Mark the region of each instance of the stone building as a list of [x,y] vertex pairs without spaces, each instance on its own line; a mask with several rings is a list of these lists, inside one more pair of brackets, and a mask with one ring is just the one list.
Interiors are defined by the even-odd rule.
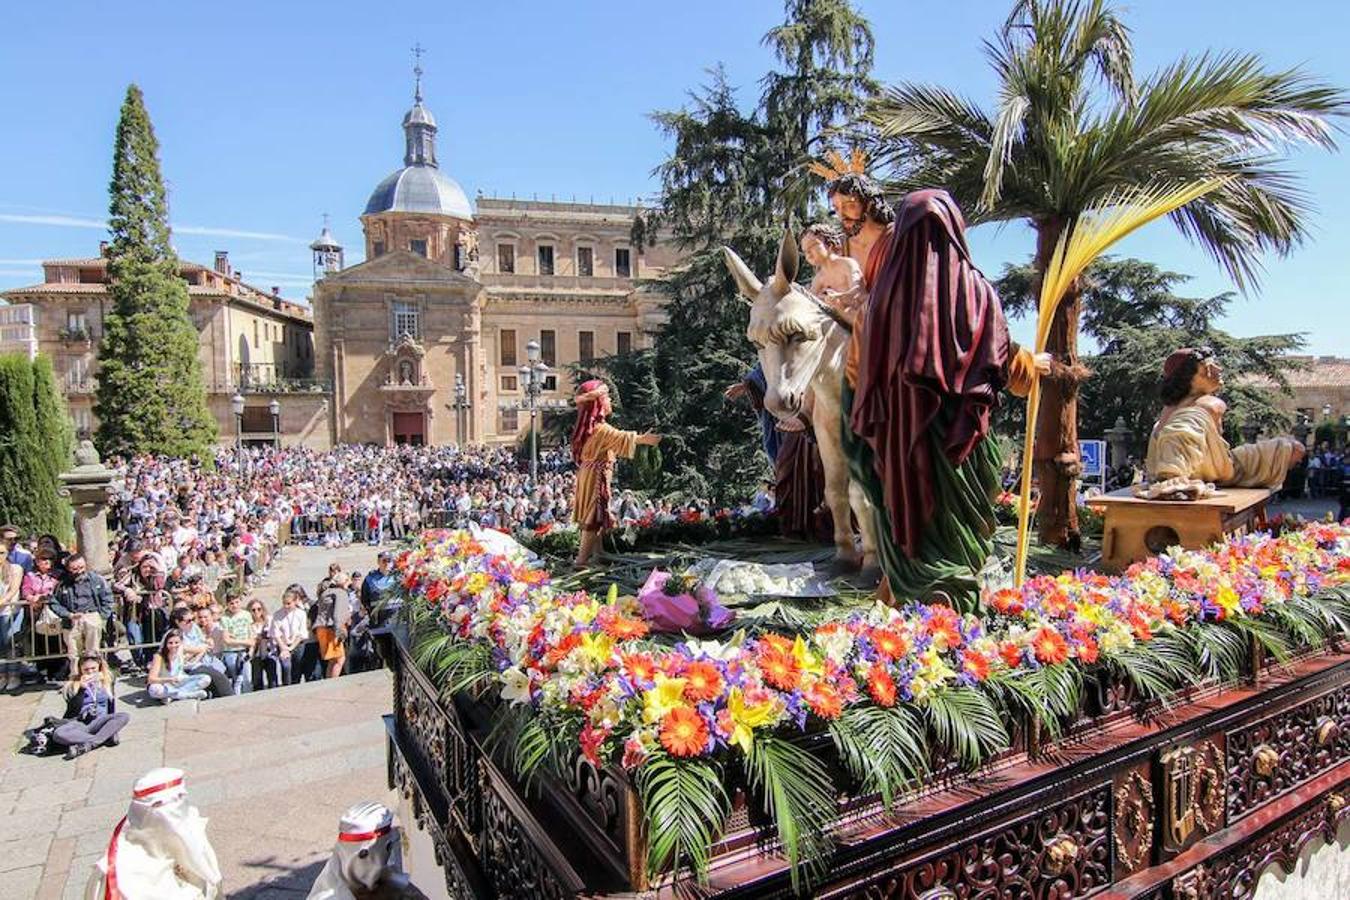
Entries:
[[479,197],[474,205],[437,160],[435,118],[423,103],[419,70],[413,105],[404,118],[404,165],[376,185],[361,216],[366,261],[343,268],[335,241],[321,239],[315,245],[316,267],[323,270],[313,292],[316,376],[333,384],[331,436],[334,443],[510,442],[528,427],[521,371],[528,341],[539,341],[545,372],[539,406],[547,410],[565,405],[572,390],[567,365],[648,345],[665,320],[660,296],[641,287],[638,280],[658,277],[676,260],[668,245],[633,247],[629,239],[637,207]]
[[[1301,420],[1315,427],[1325,422],[1343,422],[1350,413],[1350,359],[1332,356],[1299,355],[1291,357],[1300,367],[1286,373],[1292,395],[1276,394],[1277,404],[1296,421]],[[1250,383],[1274,389],[1274,382],[1263,378],[1251,378]]]
[[[199,355],[209,406],[216,419],[223,444],[235,441],[238,427],[231,402],[236,392],[244,397],[243,438],[252,443],[272,443],[280,440],[277,430],[291,441],[327,444],[325,388],[313,380],[313,325],[307,308],[282,298],[276,287],[269,293],[248,285],[231,267],[227,253],[221,250],[210,267],[182,260],[178,271],[188,286],[190,315],[200,334]],[[97,425],[93,410],[99,339],[109,302],[107,260],[102,255],[92,258],[47,260],[42,263],[44,278],[40,284],[5,291],[5,324],[23,342],[51,359],[78,435],[90,435]],[[274,398],[280,403],[281,421],[275,430],[269,405]]]

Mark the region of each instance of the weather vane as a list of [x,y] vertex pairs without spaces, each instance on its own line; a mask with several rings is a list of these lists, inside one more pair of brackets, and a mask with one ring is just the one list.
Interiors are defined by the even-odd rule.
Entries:
[[421,57],[425,51],[418,41],[412,49],[415,59],[414,71],[415,77],[415,102],[422,102],[420,82],[423,70],[420,64]]

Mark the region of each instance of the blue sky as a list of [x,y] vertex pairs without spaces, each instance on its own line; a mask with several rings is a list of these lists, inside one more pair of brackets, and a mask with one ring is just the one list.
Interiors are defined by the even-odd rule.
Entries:
[[[328,2],[67,2],[8,4],[0,47],[0,108],[5,116],[0,161],[0,289],[40,281],[39,259],[93,254],[99,242],[117,111],[128,81],[141,84],[160,140],[178,252],[202,263],[223,248],[249,281],[302,299],[310,282],[308,249],[326,211],[344,244],[360,247],[359,214],[373,185],[402,163],[400,119],[411,100],[410,47],[425,45],[425,99],[439,120],[441,165],[470,193],[624,201],[653,193],[652,171],[668,150],[646,113],[680,105],[707,67],[722,61],[748,104],[770,60],[759,39],[783,14],[780,0],[649,2],[537,2],[402,4]],[[1213,48],[1259,51],[1275,67],[1301,66],[1350,87],[1350,8],[1339,0],[1134,0],[1125,4],[1142,74],[1181,55]],[[1236,302],[1226,326],[1240,335],[1303,330],[1315,353],[1350,355],[1345,262],[1350,246],[1350,156],[1309,150],[1295,156],[1314,201],[1313,240],[1286,259],[1269,259],[1261,288]],[[876,74],[881,80],[935,80],[991,105],[995,86],[980,48],[1007,10],[1002,0],[862,0],[878,39]],[[1193,275],[1192,293],[1205,295],[1231,289],[1222,272],[1163,223],[1127,240],[1120,250]],[[978,261],[991,273],[1031,252],[1025,227],[977,228],[972,239]]]

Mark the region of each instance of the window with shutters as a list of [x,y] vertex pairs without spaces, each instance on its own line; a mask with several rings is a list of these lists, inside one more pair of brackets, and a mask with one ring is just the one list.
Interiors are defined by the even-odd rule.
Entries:
[[582,363],[589,363],[595,358],[594,345],[595,336],[593,331],[580,331],[578,335],[579,345],[579,358]]
[[577,275],[583,277],[588,277],[593,275],[594,271],[594,259],[593,248],[587,246],[577,247]]
[[632,333],[625,331],[619,331],[617,334],[617,354],[624,354],[630,353],[632,349]]
[[515,329],[501,329],[499,339],[499,365],[505,367],[509,366],[513,367],[517,365],[516,334]]
[[540,339],[541,359],[544,364],[550,367],[556,366],[556,332],[552,330],[542,330],[540,333]]
[[617,277],[631,277],[630,251],[629,248],[615,248],[615,272]]
[[514,409],[501,409],[501,423],[500,432],[509,434],[517,432],[519,428],[518,410]]
[[537,247],[538,265],[538,273],[541,275],[554,275],[554,247],[551,245],[544,244]]
[[498,273],[515,273],[515,246],[512,244],[498,244],[497,251]]

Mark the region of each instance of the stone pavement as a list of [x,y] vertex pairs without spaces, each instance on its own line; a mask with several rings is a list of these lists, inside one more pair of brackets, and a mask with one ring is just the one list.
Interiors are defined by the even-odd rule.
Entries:
[[[118,747],[99,749],[72,762],[16,754],[24,729],[65,709],[55,690],[33,688],[0,698],[0,900],[80,898],[93,861],[102,853],[114,825],[125,812],[133,781],[149,769],[166,764],[186,770],[190,798],[210,820],[208,831],[221,864],[227,897],[254,900],[303,898],[330,853],[340,812],[361,799],[394,803],[386,784],[383,715],[390,710],[391,686],[387,672],[377,671],[230,698],[162,706],[149,701],[141,687],[118,683],[119,708],[132,714]],[[374,548],[359,546],[335,551],[292,547],[253,592],[273,609],[286,583],[298,581],[311,591],[332,560],[365,571],[374,563]]]

